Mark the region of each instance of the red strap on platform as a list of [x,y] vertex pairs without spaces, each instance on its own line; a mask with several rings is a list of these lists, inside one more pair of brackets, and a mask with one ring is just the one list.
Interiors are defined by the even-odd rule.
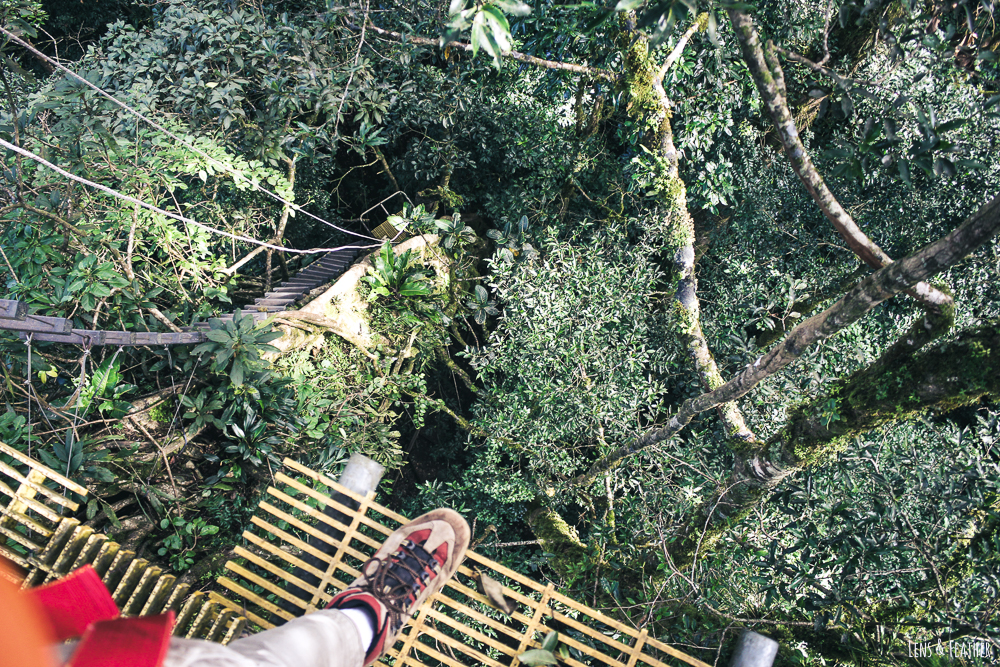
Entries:
[[98,621],[88,628],[67,667],[160,667],[168,650],[174,618],[173,611],[161,615]]
[[51,625],[57,642],[81,636],[90,624],[100,621],[117,618],[120,612],[100,577],[91,565],[87,565],[78,569],[66,577],[46,585],[31,590],[31,593],[44,611]]

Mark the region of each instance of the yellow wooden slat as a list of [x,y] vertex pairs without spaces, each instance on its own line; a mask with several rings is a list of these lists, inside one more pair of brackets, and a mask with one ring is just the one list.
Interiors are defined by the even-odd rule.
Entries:
[[[250,519],[252,523],[266,532],[279,538],[290,545],[321,559],[326,559],[326,554],[322,551],[302,540],[258,517],[255,516]],[[245,532],[244,536],[250,533]]]
[[[354,493],[334,482],[336,488],[332,490],[345,494],[362,506],[357,510],[348,507],[329,497],[325,501],[328,507],[332,507],[348,515],[355,515],[369,507],[380,514],[388,513],[400,517],[379,505],[373,503],[367,498]],[[366,526],[386,536],[392,533],[396,529],[387,527],[376,519],[361,515],[359,521]],[[344,525],[323,513],[324,521],[329,524],[343,531]],[[275,479],[294,483],[301,487],[305,486],[279,472]],[[376,548],[381,542],[365,537],[366,543]],[[319,517],[321,513],[309,507],[309,510],[302,510]],[[401,517],[404,521],[399,521],[400,524],[408,522],[408,519]],[[323,483],[332,482],[327,478]]]
[[591,625],[579,621],[555,610],[551,610],[554,619],[571,627],[595,640],[600,641],[606,644],[611,648],[615,650],[627,653],[630,649],[629,645],[607,636],[595,629]]
[[41,471],[47,477],[57,483],[82,496],[88,495],[88,490],[84,487],[76,483],[44,465],[0,441],[0,452],[8,455],[26,465],[34,469]]
[[15,490],[0,481],[0,492],[13,498],[18,498],[28,508],[49,520],[57,522],[62,518],[59,514],[47,506],[33,499],[17,494]]
[[[486,598],[454,577],[444,590],[430,599],[442,609],[429,611],[427,617],[469,636],[470,640],[507,655],[516,655],[513,649],[470,628],[453,615],[460,614],[517,640],[523,653],[524,647],[537,644],[533,635],[550,629],[542,618],[552,614],[557,621],[582,633],[595,647],[571,637],[564,637],[566,645],[609,665],[665,667],[663,663],[643,650],[656,650],[696,667],[710,667],[703,662],[649,636],[646,630],[640,631],[555,591],[551,585],[545,586],[480,554],[469,551],[458,573],[471,578],[473,568],[509,579],[505,594],[525,607],[528,616],[516,611],[512,619],[526,624],[525,632],[521,633],[451,597],[458,594],[472,601],[487,604]],[[285,465],[289,470],[326,486],[331,494],[339,493],[363,505],[360,511],[345,507],[320,492],[286,475],[279,474],[276,478],[298,497],[305,495],[352,518],[352,522],[386,535],[409,519],[370,501],[371,495],[364,497],[343,487],[334,480],[286,458]],[[416,639],[422,632],[464,653],[476,651],[428,626],[418,629],[410,640],[402,640],[409,648],[445,664],[458,666],[454,659]],[[378,544],[296,498],[290,505],[346,533],[345,543],[357,538],[373,550]],[[305,524],[280,511],[276,516],[302,529]],[[418,664],[420,660],[408,655],[397,660],[397,665]],[[362,556],[345,544],[335,544],[338,548],[360,560]],[[621,641],[605,634],[598,629],[602,625],[621,634]],[[321,532],[304,530],[330,545],[330,540]],[[301,547],[304,543],[286,533],[278,537],[292,537],[289,543]],[[566,665],[584,667],[579,661],[569,658]],[[607,655],[604,651],[620,656],[621,660]],[[542,600],[533,599],[536,593],[542,593]],[[557,603],[557,609],[550,608],[550,601]],[[524,593],[509,587],[524,588]]]
[[[489,646],[507,655],[513,655],[514,648],[506,645],[494,638],[488,636],[475,630],[458,620],[451,617],[432,608],[428,612],[428,616],[436,621],[440,622],[466,634],[469,638]],[[515,637],[520,639],[520,634]]]
[[[284,590],[284,589],[237,564],[232,561],[228,561],[225,565],[225,568],[239,575],[248,581],[303,609],[306,609],[306,603]],[[258,604],[265,602],[261,597],[257,599]]]
[[489,569],[500,573],[524,586],[532,589],[538,592],[543,592],[546,587],[531,579],[522,574],[516,572],[484,556],[473,551],[468,551],[466,561],[472,561],[481,565],[483,569]]
[[0,461],[0,471],[19,482],[21,484],[32,489],[37,492],[46,496],[54,502],[74,511],[78,509],[79,505],[56,492],[46,487],[31,481],[27,477],[23,476],[15,469]]
[[678,650],[669,645],[662,642],[652,637],[648,637],[646,644],[677,659],[687,663],[695,667],[712,667],[711,665]]
[[246,540],[271,554],[280,558],[286,562],[311,574],[318,577],[322,577],[324,573],[323,571],[285,551],[273,543],[266,540],[250,532],[244,532],[242,537]]
[[[458,651],[474,659],[480,663],[493,667],[506,667],[502,663],[490,658],[476,649],[441,632],[429,625],[425,625],[422,634],[432,637]],[[413,644],[413,649],[419,650],[424,646],[428,646],[418,641]]]
[[[365,508],[364,504],[357,510],[353,510],[312,489],[279,472],[276,476],[276,481],[281,481],[301,492],[306,494],[318,500],[325,500],[328,506],[338,510],[345,514],[350,516]],[[296,505],[297,508],[314,516],[340,531],[345,533],[349,530],[347,526],[324,512],[315,510],[301,501],[296,501],[302,505]],[[380,546],[381,542],[360,534],[358,539],[369,546],[376,549]],[[373,521],[370,527],[375,528],[381,532],[385,530],[384,526]]]
[[634,667],[642,653],[646,640],[648,637],[648,629],[644,627],[636,640],[636,642],[630,650],[629,660],[626,667]]
[[[446,588],[450,588],[459,592],[488,606],[493,606],[488,602],[488,598],[479,592],[464,585],[454,579],[454,578],[446,584]],[[528,624],[532,621],[532,616],[527,616],[516,610],[510,617],[515,620]],[[535,609],[539,603],[538,601],[530,600],[530,604],[524,604],[530,609]]]
[[506,625],[501,621],[491,618],[472,608],[452,598],[437,593],[431,600],[471,618],[497,631],[502,632],[510,637],[519,641],[523,639],[524,635],[516,629]]
[[36,551],[41,550],[42,546],[31,541],[29,538],[18,532],[7,528],[3,526],[0,526],[0,533],[17,543],[32,551]]
[[[275,626],[268,621],[248,610],[244,608],[238,608],[238,613],[245,618],[256,625],[263,630],[271,629]],[[230,580],[220,576],[219,581],[221,584],[223,579],[231,583],[233,587],[227,586],[231,590],[237,594],[242,595],[240,591],[245,590]],[[237,609],[232,602],[216,593],[210,593],[210,596],[217,596],[218,600],[212,599],[222,604],[224,600],[230,608]],[[239,587],[239,590],[234,589]]]
[[403,664],[407,664],[411,655],[411,649],[414,643],[424,629],[424,624],[429,606],[427,603],[420,610],[415,619],[410,619],[408,623],[408,633],[402,636],[403,646],[400,650],[400,655],[405,659]]
[[[559,638],[560,642],[568,646],[576,649],[582,653],[614,667],[622,666],[622,663],[616,659],[604,653],[598,648],[590,646],[579,641],[564,633],[560,633]],[[543,626],[547,630],[552,630],[548,626]],[[628,650],[627,645],[624,649]],[[559,620],[565,621],[565,618]]]
[[31,563],[20,554],[6,547],[0,541],[0,555],[12,561],[25,570],[31,569]]
[[[517,651],[518,655],[524,652],[529,644],[533,639],[535,633],[538,629],[545,611],[546,604],[552,591],[555,587],[550,583],[547,588],[528,623]],[[520,661],[515,660],[512,664],[515,665]]]
[[[300,520],[280,510],[266,502],[262,501],[259,506],[271,514],[307,533],[334,547],[339,546],[339,542],[335,540],[330,536],[325,534]],[[355,550],[351,550],[349,553],[363,563],[369,558],[364,554]],[[348,565],[344,571],[351,571]],[[330,556],[328,554],[325,559],[330,560]]]
[[[240,546],[235,546],[234,551],[238,557],[242,557],[263,569],[269,572],[287,585],[289,583],[312,595],[329,601],[332,597],[321,590],[307,583],[295,575],[280,568],[264,560]],[[308,610],[308,601],[293,596],[294,600],[299,600],[304,608]]]
[[344,544],[348,544],[355,539],[364,544],[376,550],[382,544],[378,541],[367,537],[350,528],[321,512],[317,513],[310,512],[311,508],[306,504],[291,497],[277,489],[270,487],[268,493],[297,509],[317,518],[329,526],[346,534],[341,541],[337,542],[337,546]]
[[[287,620],[290,620],[296,616],[261,598],[255,593],[244,587],[237,582],[224,576],[217,578],[217,582],[237,595],[271,613]],[[240,612],[261,628],[268,629],[274,627],[274,624],[244,608]]]
[[[308,468],[289,458],[285,458],[283,462],[286,466],[317,481],[334,490],[360,503],[364,502],[368,499],[341,485],[334,480],[322,474]],[[400,524],[407,523],[409,519],[380,505],[374,505],[379,513],[395,521]],[[392,532],[393,528],[389,528],[389,532]]]
[[7,507],[0,507],[0,516],[3,516],[22,525],[26,528],[37,534],[47,538],[53,533],[53,530],[39,523],[30,517],[20,512],[9,511]]
[[[422,642],[415,642],[410,650],[414,652],[418,651],[434,659],[452,667],[468,667],[460,662]],[[422,661],[415,655],[413,655],[413,662],[409,664],[421,665]]]

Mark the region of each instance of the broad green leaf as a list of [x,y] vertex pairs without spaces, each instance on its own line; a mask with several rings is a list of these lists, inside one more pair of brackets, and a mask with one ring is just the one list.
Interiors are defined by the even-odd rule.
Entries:
[[515,16],[521,17],[530,15],[531,11],[531,7],[525,3],[517,0],[492,0],[490,1],[508,14]]
[[539,649],[533,649],[519,655],[517,660],[530,667],[539,667],[543,665],[557,665],[558,661],[555,655],[551,651]]
[[487,5],[483,10],[491,29],[491,33],[494,41],[501,51],[510,51],[510,29],[509,24],[506,18],[498,8]]
[[235,361],[230,372],[230,378],[233,384],[240,387],[243,383],[244,377],[244,369],[243,364],[238,361]]

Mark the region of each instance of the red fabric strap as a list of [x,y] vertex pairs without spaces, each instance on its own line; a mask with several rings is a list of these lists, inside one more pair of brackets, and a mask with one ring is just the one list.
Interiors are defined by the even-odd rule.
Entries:
[[81,636],[90,624],[100,621],[117,618],[120,612],[100,577],[91,565],[86,565],[60,580],[31,590],[31,593],[44,611],[55,635],[55,640],[60,641]]
[[67,667],[160,667],[168,650],[174,618],[173,611],[156,616],[149,616],[99,621],[88,628]]

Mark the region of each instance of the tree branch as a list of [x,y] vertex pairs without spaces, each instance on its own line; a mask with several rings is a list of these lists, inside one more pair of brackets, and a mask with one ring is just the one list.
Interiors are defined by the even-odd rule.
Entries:
[[726,402],[735,400],[796,359],[815,343],[825,340],[859,319],[885,300],[915,284],[927,279],[944,270],[1000,232],[1000,196],[996,196],[979,209],[951,233],[907,257],[882,268],[866,278],[828,309],[795,327],[783,341],[735,377],[714,391],[686,400],[664,428],[649,431],[595,463],[589,471],[573,479],[569,485],[577,487],[588,487],[607,471],[632,454],[674,436],[698,414]]
[[[606,80],[615,81],[620,77],[613,72],[588,66],[543,59],[516,51],[503,51],[501,56],[521,62],[548,69],[563,71],[586,75]],[[383,29],[369,24],[368,29],[383,37],[403,43],[409,42],[428,46],[439,47],[439,40],[415,35],[408,35]],[[472,50],[472,45],[467,43],[452,41],[443,46],[468,52]],[[362,30],[361,27],[348,23],[348,27],[355,30]]]
[[[762,45],[751,18],[743,10],[730,8],[728,12],[741,46],[742,54],[771,117],[790,163],[811,196],[853,251],[867,264],[875,269],[879,269],[893,261],[881,248],[867,237],[843,208],[813,164],[802,143],[787,104],[783,72],[778,62],[774,45],[768,41],[765,49]],[[928,309],[938,311],[952,305],[952,298],[927,284],[919,283],[908,293]]]
[[661,82],[666,74],[678,60],[690,39],[694,34],[700,30],[704,29],[702,20],[699,16],[699,19],[685,31],[674,48],[668,56],[661,68],[655,76],[655,80]]

